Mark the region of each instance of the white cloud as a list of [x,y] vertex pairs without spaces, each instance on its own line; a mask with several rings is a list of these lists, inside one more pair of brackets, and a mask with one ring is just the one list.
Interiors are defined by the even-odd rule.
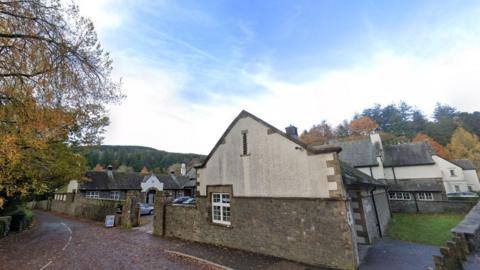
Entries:
[[[122,18],[124,18],[126,14],[121,7],[126,4],[126,0],[79,0],[75,2],[79,7],[81,15],[90,18],[93,22],[98,32],[106,31],[107,30],[116,28],[120,26],[122,22]],[[64,0],[68,3],[69,0]]]
[[[122,105],[111,109],[111,125],[108,129],[105,144],[142,145],[170,151],[208,153],[232,120],[244,108],[281,129],[292,123],[303,130],[325,119],[334,125],[375,103],[386,104],[403,100],[417,106],[426,113],[431,113],[436,102],[447,103],[465,111],[478,110],[477,101],[480,97],[480,46],[477,38],[455,28],[444,28],[434,28],[429,36],[422,28],[422,41],[428,35],[428,44],[435,44],[444,41],[446,45],[442,50],[429,53],[416,54],[415,49],[419,44],[412,43],[410,49],[398,50],[395,45],[380,41],[374,45],[380,47],[373,57],[348,68],[319,73],[308,81],[293,83],[271,76],[276,67],[265,65],[262,72],[250,75],[250,80],[268,89],[254,96],[236,97],[220,95],[216,92],[202,93],[209,96],[210,104],[194,104],[182,98],[182,91],[189,73],[174,69],[160,68],[130,53],[111,51],[114,61],[116,77],[123,77],[123,88],[128,97]],[[85,14],[91,14],[95,24],[103,29],[120,26],[125,17],[112,11],[113,0],[87,1],[91,6],[79,4]],[[479,30],[479,26],[472,26],[472,34]],[[409,40],[416,33],[410,33],[405,40]],[[423,46],[422,51],[429,51]]]

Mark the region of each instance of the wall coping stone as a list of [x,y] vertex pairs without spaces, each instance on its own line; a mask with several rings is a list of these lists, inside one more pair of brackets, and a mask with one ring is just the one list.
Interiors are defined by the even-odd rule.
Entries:
[[480,229],[480,202],[475,205],[460,223],[454,228],[451,231],[455,233],[472,234],[473,234],[477,233]]

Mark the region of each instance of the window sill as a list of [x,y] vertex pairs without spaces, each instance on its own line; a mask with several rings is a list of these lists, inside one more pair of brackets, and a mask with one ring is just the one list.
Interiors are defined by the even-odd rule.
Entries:
[[250,152],[249,154],[243,154],[239,156],[241,157],[246,157],[250,156]]
[[212,221],[208,222],[212,225],[221,227],[226,228],[231,228],[229,229],[233,228],[231,224],[228,224],[216,223]]

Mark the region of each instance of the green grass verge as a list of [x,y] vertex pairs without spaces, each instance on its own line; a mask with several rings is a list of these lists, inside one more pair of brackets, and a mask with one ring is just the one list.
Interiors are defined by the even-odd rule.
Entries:
[[417,243],[439,246],[445,245],[445,241],[451,240],[452,234],[450,230],[458,224],[464,218],[464,214],[418,214],[394,213],[390,222],[387,234],[390,238],[400,240]]

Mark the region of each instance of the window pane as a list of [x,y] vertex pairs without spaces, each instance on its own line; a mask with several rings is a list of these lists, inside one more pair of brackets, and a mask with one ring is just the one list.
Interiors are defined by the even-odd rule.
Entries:
[[213,209],[213,219],[216,220],[221,221],[221,217],[220,206],[214,206]]
[[222,207],[223,221],[225,221],[229,222],[230,220],[230,207]]
[[228,194],[223,194],[222,197],[222,203],[230,203],[230,195]]
[[213,202],[220,202],[220,194],[216,193],[214,193],[212,199],[213,197]]

